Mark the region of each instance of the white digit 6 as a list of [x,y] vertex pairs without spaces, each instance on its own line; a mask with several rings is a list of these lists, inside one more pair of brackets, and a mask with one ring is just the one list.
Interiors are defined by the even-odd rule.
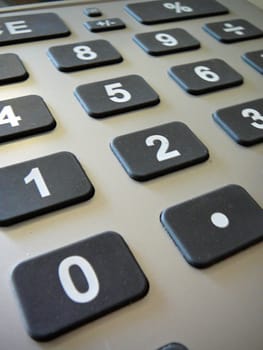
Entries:
[[252,122],[251,125],[256,128],[259,129],[263,129],[263,120],[263,116],[256,110],[251,108],[247,108],[243,110],[242,111],[241,113],[243,117],[247,118],[247,117],[251,118],[255,121],[260,120],[262,123]]
[[[59,279],[62,286],[65,292],[70,299],[75,302],[80,303],[87,303],[95,299],[99,292],[99,284],[97,276],[92,266],[87,260],[80,256],[71,256],[64,259],[60,264],[58,270]],[[70,274],[70,268],[73,266],[78,266],[85,277],[87,282],[88,290],[84,292],[80,292],[76,287],[73,282]]]
[[167,151],[169,147],[169,140],[165,137],[161,135],[154,135],[147,137],[147,139],[145,141],[147,146],[154,146],[155,141],[160,141],[160,143],[161,143],[156,156],[158,161],[160,162],[165,160],[177,157],[181,155],[179,151],[175,150],[171,151]]
[[[122,85],[121,83],[112,83],[114,84],[109,84],[104,86],[105,89],[107,94],[113,102],[120,103],[128,102],[131,98],[131,94],[126,90],[122,88],[121,89]],[[117,94],[121,96],[116,96]]]
[[194,72],[202,79],[209,82],[216,82],[220,80],[220,78],[215,72],[211,71],[209,67],[203,66],[198,66],[194,68]]
[[76,54],[77,58],[81,59],[82,60],[91,60],[97,58],[97,53],[93,52],[90,47],[82,45],[81,45],[73,48],[73,50]]
[[168,46],[174,46],[178,45],[178,43],[177,39],[170,35],[166,33],[159,33],[155,35],[156,40],[157,40],[163,44],[163,45]]

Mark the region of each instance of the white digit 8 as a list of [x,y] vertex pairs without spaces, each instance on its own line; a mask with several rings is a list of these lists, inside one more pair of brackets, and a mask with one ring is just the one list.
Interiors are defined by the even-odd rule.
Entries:
[[216,82],[220,80],[220,78],[215,72],[211,71],[209,67],[203,66],[198,66],[194,68],[194,72],[202,79],[209,82]]
[[81,59],[82,60],[91,60],[97,58],[97,53],[91,50],[91,48],[87,46],[81,45],[73,48],[74,53],[76,53],[77,58]]
[[154,146],[155,141],[160,141],[160,143],[161,143],[156,156],[158,161],[160,162],[165,160],[177,157],[181,155],[179,151],[175,150],[171,151],[168,152],[169,144],[169,140],[165,137],[161,135],[154,135],[147,137],[147,139],[145,141],[147,146]]
[[247,117],[251,118],[255,121],[261,121],[261,123],[253,122],[250,124],[254,127],[258,129],[263,129],[263,116],[256,110],[251,108],[247,108],[243,110],[242,111],[241,113],[243,117],[247,118]]
[[174,46],[178,45],[178,43],[177,39],[170,35],[166,33],[159,33],[155,35],[156,40],[157,40],[163,44],[163,45],[168,46]]
[[[120,103],[128,102],[131,98],[131,94],[126,90],[122,88],[121,89],[122,85],[121,83],[112,83],[114,84],[109,84],[104,86],[105,89],[107,94],[113,102]],[[121,96],[116,96],[116,95],[120,95]]]
[[[89,262],[81,256],[71,256],[64,259],[60,264],[58,270],[59,279],[62,286],[65,292],[70,299],[75,302],[80,303],[87,303],[95,299],[99,292],[99,284],[97,276],[93,268]],[[73,266],[78,266],[82,272],[86,279],[88,287],[89,287],[87,291],[81,292],[77,289],[72,280],[70,273],[70,268]]]

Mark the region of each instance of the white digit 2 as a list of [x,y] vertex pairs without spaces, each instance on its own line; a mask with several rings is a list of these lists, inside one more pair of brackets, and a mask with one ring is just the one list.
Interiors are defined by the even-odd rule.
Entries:
[[[112,83],[114,84],[109,84],[104,86],[105,89],[107,94],[113,102],[119,103],[123,103],[129,101],[131,98],[131,94],[126,90],[122,88],[122,84],[120,83]],[[117,94],[121,96],[116,96]]]
[[203,66],[198,66],[194,68],[194,72],[202,79],[209,82],[216,82],[220,80],[220,78],[215,72],[211,71],[209,67]]
[[[58,270],[59,279],[62,286],[65,292],[70,299],[75,302],[80,303],[87,303],[95,299],[99,292],[99,284],[97,276],[92,266],[87,260],[80,256],[71,256],[64,259],[60,264]],[[88,290],[84,292],[80,292],[76,287],[73,282],[70,274],[70,268],[73,266],[78,266],[85,277],[87,282]]]
[[21,118],[20,116],[16,116],[12,108],[12,106],[8,105],[6,106],[4,106],[0,113],[0,125],[9,124],[13,127],[19,126],[19,122],[17,122],[21,120]]
[[97,58],[97,53],[93,52],[90,47],[82,45],[81,45],[73,48],[73,50],[76,54],[77,58],[81,59],[82,60],[91,60]]
[[161,143],[156,156],[158,161],[160,162],[165,160],[177,157],[181,155],[179,151],[178,150],[168,151],[170,152],[167,151],[169,147],[169,140],[165,137],[161,135],[154,135],[147,137],[147,139],[145,141],[147,146],[153,146],[155,142],[156,141],[160,141],[160,143]]
[[174,46],[178,45],[178,43],[177,39],[170,35],[171,34],[163,33],[159,33],[155,35],[156,40],[157,40],[163,44],[163,45],[168,46]]
[[34,181],[36,185],[41,197],[43,198],[51,195],[45,182],[40,172],[39,168],[33,168],[30,172],[24,179],[25,184],[27,184],[33,181]]
[[255,121],[261,121],[262,123],[252,122],[251,125],[256,128],[259,129],[263,129],[263,117],[257,110],[251,108],[247,108],[243,110],[242,111],[241,113],[243,117],[247,118],[247,117],[251,118]]

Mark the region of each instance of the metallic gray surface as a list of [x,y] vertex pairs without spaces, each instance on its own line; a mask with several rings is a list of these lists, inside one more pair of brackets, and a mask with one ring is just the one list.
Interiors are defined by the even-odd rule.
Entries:
[[[82,12],[89,2],[71,1],[75,6],[65,6],[53,4],[42,11],[57,12],[72,31],[71,37],[0,47],[0,53],[12,52],[19,55],[29,72],[30,77],[27,81],[0,87],[1,100],[37,93],[45,100],[58,124],[55,131],[0,145],[1,167],[60,151],[70,151],[76,155],[96,189],[95,195],[90,201],[6,228],[0,228],[0,263],[1,269],[0,316],[0,350],[35,350],[39,349],[60,350],[153,350],[170,342],[181,342],[191,350],[263,350],[263,273],[263,243],[258,244],[205,270],[197,270],[187,264],[160,224],[159,215],[163,209],[230,183],[241,184],[263,207],[263,144],[248,148],[237,145],[212,119],[212,113],[218,109],[262,97],[262,76],[241,59],[241,55],[247,51],[260,50],[263,46],[263,39],[252,40],[229,45],[220,44],[202,29],[203,24],[226,19],[245,18],[262,29],[263,12],[244,0],[220,0],[231,10],[228,15],[189,20],[152,26],[144,26],[138,23],[123,10],[124,5],[132,1],[117,1],[105,3],[91,2],[102,10],[104,17],[121,17],[128,26],[125,30],[96,34],[89,33],[82,24],[88,19]],[[27,335],[11,281],[11,272],[18,263],[27,259],[107,230],[114,230],[123,236],[150,282],[150,293],[142,300],[47,343],[37,343]],[[175,120],[184,121],[209,149],[210,158],[207,162],[143,183],[137,183],[129,178],[111,151],[109,144],[114,137]],[[140,74],[160,95],[161,103],[157,106],[95,121],[87,115],[73,94],[74,89],[81,84],[122,76],[130,74]],[[244,85],[197,97],[188,95],[168,76],[167,70],[173,65],[207,59],[220,58],[225,60],[244,77]],[[124,57],[124,63],[72,73],[60,73],[47,58],[47,51],[51,46],[89,40],[103,38],[110,41]],[[201,49],[193,51],[160,57],[150,57],[132,41],[132,36],[137,33],[175,27],[184,28],[201,41]],[[40,9],[32,10],[23,13],[38,13]]]

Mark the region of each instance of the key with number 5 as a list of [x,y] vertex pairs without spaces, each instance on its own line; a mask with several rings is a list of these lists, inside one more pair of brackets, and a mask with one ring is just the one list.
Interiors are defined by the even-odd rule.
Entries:
[[5,226],[58,209],[86,200],[92,197],[94,193],[94,188],[75,156],[68,152],[61,152],[55,154],[13,165],[0,169],[0,225]]

